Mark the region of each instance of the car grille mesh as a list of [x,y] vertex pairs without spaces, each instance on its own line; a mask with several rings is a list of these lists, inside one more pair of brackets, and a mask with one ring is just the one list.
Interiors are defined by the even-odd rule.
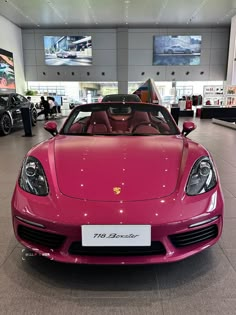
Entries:
[[170,236],[169,237],[171,241],[175,247],[183,247],[187,246],[208,240],[216,238],[218,234],[218,229],[217,225],[213,225],[200,229],[194,230],[192,231],[179,234],[175,234]]
[[73,242],[71,245],[69,249],[69,254],[73,255],[98,256],[134,256],[155,255],[164,255],[166,252],[165,248],[162,243],[157,241],[153,241],[150,246],[122,247],[87,247],[82,246],[81,242]]
[[57,249],[61,247],[65,239],[65,236],[46,232],[34,229],[22,225],[18,225],[18,233],[19,237],[23,240],[28,241],[34,244],[40,245],[51,249]]

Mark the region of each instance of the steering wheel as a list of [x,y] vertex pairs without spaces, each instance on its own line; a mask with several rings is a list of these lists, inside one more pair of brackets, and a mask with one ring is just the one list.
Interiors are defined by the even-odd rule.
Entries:
[[132,129],[131,133],[134,133],[138,127],[143,126],[150,126],[154,128],[159,132],[159,130],[158,130],[156,125],[154,123],[150,122],[142,122],[138,124]]

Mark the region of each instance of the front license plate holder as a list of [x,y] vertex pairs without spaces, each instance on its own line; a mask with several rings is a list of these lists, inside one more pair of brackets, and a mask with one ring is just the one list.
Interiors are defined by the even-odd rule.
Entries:
[[95,246],[108,246],[112,247],[117,246],[151,246],[151,225],[82,225],[82,246],[94,247]]

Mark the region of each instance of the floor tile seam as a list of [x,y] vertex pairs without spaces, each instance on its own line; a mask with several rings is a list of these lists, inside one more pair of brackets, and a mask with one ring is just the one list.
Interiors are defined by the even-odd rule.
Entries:
[[222,244],[218,243],[219,247],[221,250],[223,254],[226,258],[229,263],[233,269],[236,274],[236,267],[234,267],[234,266],[231,262],[224,250],[224,248],[220,245]]
[[[231,166],[236,169],[236,166],[235,166],[230,162],[229,161],[224,159],[225,158],[221,158],[223,157],[217,154],[218,153],[213,153],[214,154],[218,156],[219,158],[220,159],[224,162],[230,165]],[[212,152],[211,150],[211,155],[212,153]],[[214,160],[216,160],[215,157]]]
[[[227,192],[233,196],[233,198],[236,198],[236,196],[235,196],[226,188],[222,185],[222,188],[226,190]],[[232,197],[231,196],[231,198],[232,198]]]
[[162,313],[162,315],[165,315],[164,309],[163,300],[160,293],[160,284],[158,279],[157,272],[156,268],[155,267],[154,272],[156,284],[156,288],[158,291],[158,301],[161,305]]
[[17,245],[17,243],[7,256],[2,263],[1,265],[0,263],[0,270],[2,268],[8,259],[14,251],[16,249]]

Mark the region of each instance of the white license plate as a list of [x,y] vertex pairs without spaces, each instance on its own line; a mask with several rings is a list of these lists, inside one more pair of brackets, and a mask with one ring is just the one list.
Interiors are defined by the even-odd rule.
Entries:
[[82,246],[143,246],[151,246],[151,225],[82,225]]

